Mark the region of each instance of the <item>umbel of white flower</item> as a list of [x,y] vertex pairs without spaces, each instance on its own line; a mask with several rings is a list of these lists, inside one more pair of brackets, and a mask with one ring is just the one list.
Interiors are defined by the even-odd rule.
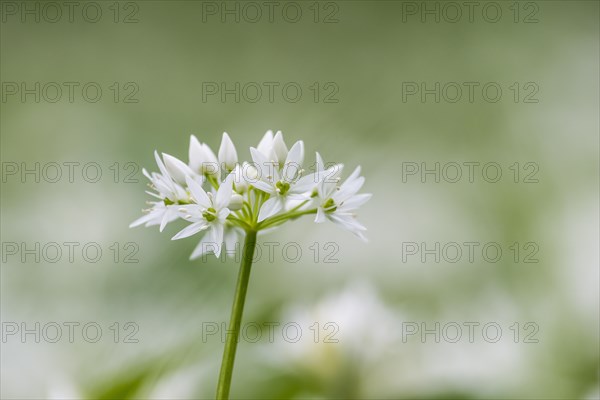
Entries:
[[148,194],[154,197],[144,215],[132,223],[129,227],[159,225],[162,232],[168,223],[180,218],[191,223],[171,239],[179,239],[198,234],[203,236],[190,258],[195,259],[206,253],[213,253],[219,258],[224,245],[227,250],[235,250],[247,232],[257,232],[278,227],[284,223],[302,216],[314,214],[316,223],[331,221],[366,241],[364,234],[366,228],[356,220],[355,211],[369,199],[371,194],[358,194],[364,183],[364,177],[360,176],[360,167],[356,168],[345,181],[341,182],[342,164],[332,164],[327,166],[317,152],[314,171],[308,172],[302,167],[304,162],[304,143],[298,140],[289,150],[280,131],[275,134],[268,130],[256,147],[250,147],[251,162],[239,162],[235,146],[227,133],[223,133],[222,141],[217,156],[206,143],[201,143],[193,134],[190,139],[188,164],[164,152],[161,157],[155,150],[155,157],[159,172],[142,171],[150,181]]

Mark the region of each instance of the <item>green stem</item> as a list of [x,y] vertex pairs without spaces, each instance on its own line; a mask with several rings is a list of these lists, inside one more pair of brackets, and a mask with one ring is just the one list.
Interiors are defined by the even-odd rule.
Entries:
[[256,189],[255,194],[255,199],[252,216],[253,216],[253,223],[256,224],[258,219],[258,215],[261,207],[263,203],[264,196],[262,191]]
[[232,222],[243,228],[244,230],[248,230],[251,229],[250,225],[243,220],[230,214],[227,218],[227,220]]
[[210,175],[207,175],[207,179],[210,184],[216,189],[218,190],[219,189],[219,185],[217,180],[214,176]]
[[280,222],[284,222],[290,219],[296,218],[300,216],[309,214],[313,214],[317,213],[317,208],[303,211],[297,211],[293,212],[291,211],[283,214],[268,218],[257,225],[257,229],[262,230],[260,229],[265,229],[270,226],[276,224]]
[[256,242],[257,232],[254,230],[247,230],[246,236],[240,268],[234,298],[228,331],[223,355],[216,396],[217,400],[225,400],[229,398],[229,394],[234,363],[245,300],[251,269]]

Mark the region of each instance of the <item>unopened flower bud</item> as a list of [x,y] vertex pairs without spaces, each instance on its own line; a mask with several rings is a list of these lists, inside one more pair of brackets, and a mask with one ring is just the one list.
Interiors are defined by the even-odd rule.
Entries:
[[244,163],[244,166],[237,164],[231,173],[233,177],[233,183],[235,191],[241,194],[246,192],[248,188],[248,183],[244,175],[244,170],[247,166],[247,163]]
[[237,153],[234,145],[230,138],[226,132],[223,132],[222,140],[218,154],[219,162],[224,166],[226,170],[231,171],[235,168],[238,160]]
[[243,204],[244,200],[242,196],[238,194],[233,194],[229,203],[228,207],[230,210],[235,211],[240,210],[243,206]]
[[258,170],[253,166],[250,164],[246,163],[243,170],[243,175],[245,179],[251,182],[254,181],[259,178]]
[[185,179],[186,175],[191,175],[192,172],[188,166],[183,162],[172,156],[168,154],[163,153],[164,164],[167,170],[171,176],[177,183],[181,184],[185,184]]
[[216,175],[219,171],[219,167],[217,158],[207,144],[199,142],[197,138],[192,134],[190,138],[189,157],[189,166],[194,172],[206,175]]

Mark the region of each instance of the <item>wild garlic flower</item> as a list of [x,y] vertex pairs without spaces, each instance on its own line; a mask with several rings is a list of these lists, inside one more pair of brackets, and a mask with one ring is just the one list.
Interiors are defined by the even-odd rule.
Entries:
[[357,194],[363,185],[365,180],[364,177],[359,176],[360,172],[360,165],[354,171],[347,179],[344,183],[338,186],[339,177],[332,181],[326,178],[321,180],[318,186],[316,223],[322,223],[327,219],[337,224],[353,233],[364,241],[367,241],[363,233],[367,229],[356,220],[355,210],[365,203],[371,198],[372,194]]
[[[160,231],[162,232],[167,223],[174,221],[178,218],[176,205],[189,202],[189,194],[180,184],[176,182],[156,151],[155,152],[155,157],[160,173],[154,173],[150,174],[143,168],[143,173],[150,181],[149,186],[158,193],[147,191],[145,192],[160,200],[146,203],[152,206],[150,209],[142,210],[148,213],[130,224],[130,227],[135,227],[144,224],[145,226],[160,225]],[[172,169],[177,169],[177,163],[172,163]],[[167,155],[163,154],[163,157],[172,157]],[[185,174],[183,180],[185,183]],[[204,179],[199,176],[198,179]]]
[[[207,193],[197,182],[188,177],[186,182],[190,190],[193,203],[189,205],[179,208],[184,218],[192,223],[175,235],[172,239],[175,240],[191,236],[201,231],[207,231],[199,246],[202,249],[203,244],[218,243],[223,243],[224,229],[227,218],[231,212],[228,207],[232,197],[232,180],[230,175],[220,186],[215,195],[211,192]],[[217,247],[213,250],[217,257],[220,255],[221,247]],[[200,250],[200,255],[204,252]]]
[[350,231],[364,240],[366,228],[356,220],[355,211],[372,196],[358,193],[364,183],[359,167],[340,186],[341,164],[325,165],[321,156],[317,152],[314,172],[306,173],[303,167],[305,153],[303,141],[297,141],[289,150],[280,131],[275,134],[269,130],[256,147],[250,147],[251,162],[239,162],[236,148],[228,133],[224,133],[217,156],[207,144],[199,141],[193,134],[190,138],[189,159],[188,164],[170,155],[163,153],[162,158],[155,152],[159,173],[144,172],[154,192],[146,192],[158,200],[147,202],[151,207],[145,210],[146,214],[132,223],[130,227],[160,225],[161,232],[168,223],[181,219],[191,223],[174,236],[174,240],[199,234],[203,237],[190,257],[193,259],[210,252],[219,257],[225,244],[227,251],[237,249],[246,234],[275,228],[288,221],[304,215],[316,214],[315,222],[320,223],[329,220]]
[[[266,158],[263,153],[254,148],[249,148],[254,162],[258,166],[259,174],[259,179],[253,182],[253,186],[266,193],[270,196],[261,207],[258,217],[258,221],[260,222],[274,215],[284,209],[287,201],[291,199],[302,200],[308,200],[309,198],[305,193],[307,188],[297,184],[297,182],[303,172],[302,167],[304,156],[304,145],[302,141],[297,141],[288,153],[285,143],[281,142],[281,150],[277,160]],[[279,156],[285,156],[285,159],[280,159]],[[277,142],[273,141],[274,147]]]

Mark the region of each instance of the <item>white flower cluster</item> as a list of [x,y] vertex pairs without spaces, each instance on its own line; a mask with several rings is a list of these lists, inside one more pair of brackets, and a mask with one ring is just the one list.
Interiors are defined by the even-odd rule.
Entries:
[[327,167],[320,155],[316,153],[315,171],[307,174],[302,167],[304,160],[304,143],[298,140],[289,150],[280,131],[275,134],[269,130],[256,147],[250,147],[252,162],[239,162],[235,146],[227,133],[223,134],[222,140],[217,156],[206,143],[200,143],[193,134],[190,139],[188,164],[164,152],[161,158],[155,150],[155,158],[160,172],[148,173],[144,168],[143,173],[150,181],[149,185],[154,191],[146,191],[157,200],[148,202],[151,207],[145,210],[146,214],[132,223],[129,227],[159,225],[161,232],[169,222],[181,218],[192,223],[175,235],[173,239],[180,239],[202,232],[203,237],[190,258],[195,259],[205,253],[212,252],[218,257],[224,244],[226,249],[233,250],[246,232],[270,229],[303,215],[316,214],[315,222],[320,223],[330,220],[365,240],[363,232],[367,229],[357,221],[354,211],[371,198],[371,194],[357,194],[364,183],[359,167],[341,184],[340,177],[344,165],[336,164]]

